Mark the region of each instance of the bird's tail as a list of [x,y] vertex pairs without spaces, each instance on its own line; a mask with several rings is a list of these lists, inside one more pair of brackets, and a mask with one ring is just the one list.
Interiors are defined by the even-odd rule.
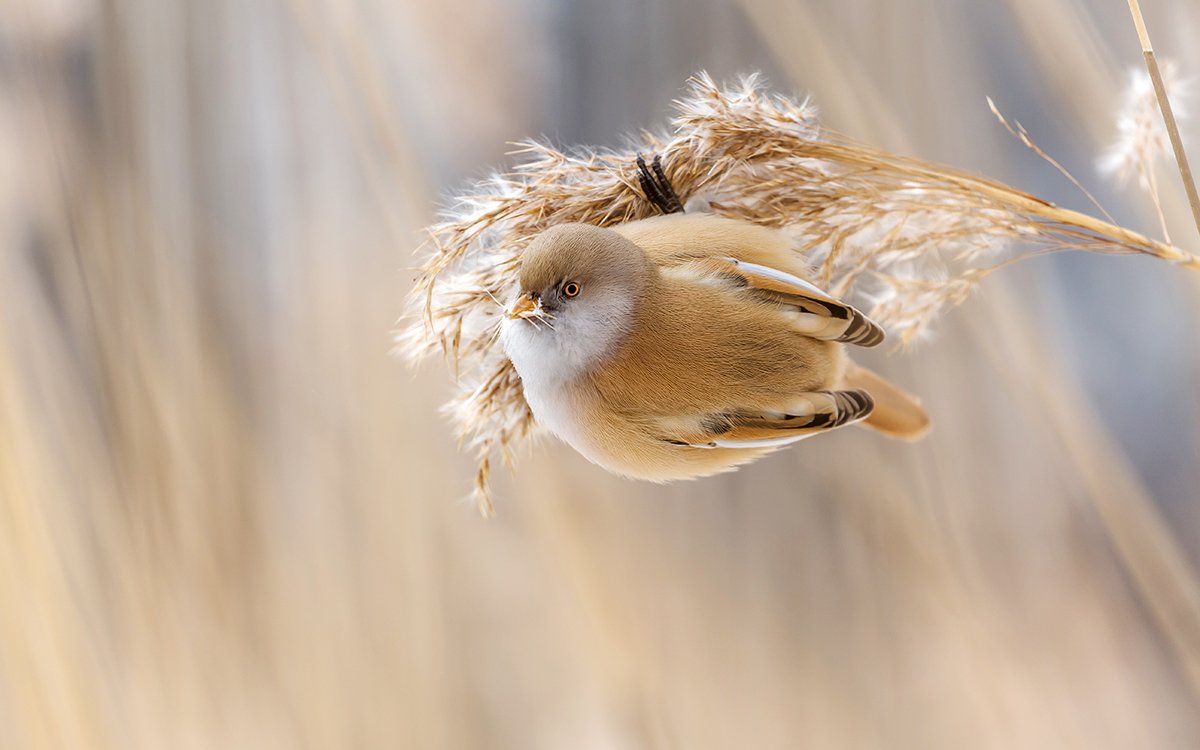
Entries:
[[909,440],[915,440],[924,436],[930,428],[931,420],[918,399],[870,370],[849,361],[844,378],[844,388],[865,390],[874,400],[875,408],[866,419],[859,423],[891,437]]

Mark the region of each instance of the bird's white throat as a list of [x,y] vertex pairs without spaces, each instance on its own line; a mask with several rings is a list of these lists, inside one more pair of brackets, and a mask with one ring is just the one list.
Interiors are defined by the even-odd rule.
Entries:
[[576,422],[580,409],[575,399],[581,395],[573,385],[617,346],[630,327],[633,311],[629,300],[610,295],[566,304],[551,320],[507,319],[502,325],[501,339],[504,350],[521,377],[526,399],[539,423],[578,449],[584,438]]

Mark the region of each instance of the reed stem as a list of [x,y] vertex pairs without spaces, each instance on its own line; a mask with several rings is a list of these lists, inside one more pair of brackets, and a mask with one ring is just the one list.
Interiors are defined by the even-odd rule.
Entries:
[[1198,232],[1200,234],[1200,199],[1186,155],[1158,64],[1147,31],[1138,0],[1127,0],[1142,49],[1144,58],[1155,92],[1191,208]]

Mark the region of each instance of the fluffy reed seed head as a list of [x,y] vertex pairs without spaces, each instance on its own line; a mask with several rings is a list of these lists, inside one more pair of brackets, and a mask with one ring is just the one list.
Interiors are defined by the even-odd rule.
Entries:
[[[1097,166],[1102,173],[1114,176],[1123,183],[1135,177],[1142,190],[1150,190],[1152,170],[1157,160],[1169,151],[1168,135],[1150,77],[1144,68],[1131,68],[1128,74],[1128,80],[1116,118],[1117,137],[1097,161]],[[1173,113],[1179,122],[1183,122],[1189,115],[1189,82],[1180,79],[1177,66],[1172,61],[1164,61],[1161,67],[1163,83],[1171,102]]]
[[874,149],[819,127],[813,105],[766,92],[756,75],[724,89],[702,72],[692,78],[666,133],[645,132],[625,150],[582,150],[567,152],[533,141],[521,144],[513,171],[495,175],[459,196],[440,222],[428,228],[432,252],[424,259],[406,326],[398,336],[399,350],[416,362],[439,352],[449,360],[459,392],[445,407],[461,436],[476,452],[480,463],[474,491],[484,513],[492,512],[488,483],[491,456],[498,451],[510,463],[513,449],[533,434],[535,426],[518,377],[496,340],[502,302],[515,295],[521,254],[536,234],[559,223],[581,222],[605,226],[652,216],[656,211],[639,190],[635,161],[636,153],[661,153],[667,175],[682,200],[703,199],[713,213],[782,229],[794,239],[795,248],[819,270],[818,284],[857,303],[904,345],[921,335],[942,310],[962,301],[989,272],[1031,254],[1070,249],[1112,253],[1142,253],[1200,269],[1200,260],[1177,249],[1084,214],[1069,211],[1001,183],[943,166]]

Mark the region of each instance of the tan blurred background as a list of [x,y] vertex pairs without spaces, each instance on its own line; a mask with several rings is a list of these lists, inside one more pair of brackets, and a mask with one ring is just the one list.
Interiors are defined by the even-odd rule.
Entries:
[[[986,110],[987,94],[1095,191],[1119,221],[1156,233],[1145,198],[1101,182],[1092,164],[1110,137],[1125,70],[1141,60],[1122,0],[775,0],[576,3],[478,0],[0,0],[0,748],[1188,748],[1200,745],[1200,520],[1199,277],[1145,259],[1072,256],[1032,261],[997,275],[913,352],[872,362],[924,397],[937,429],[913,447],[848,429],[716,479],[659,487],[616,479],[548,441],[497,482],[499,518],[485,522],[466,501],[473,470],[436,408],[451,390],[437,362],[414,374],[388,354],[421,234],[447,192],[505,162],[506,142],[541,133],[559,144],[617,145],[622,134],[664,121],[688,74],[705,67],[719,78],[761,68],[779,91],[812,91],[830,126],[880,146],[981,171],[1072,207],[1088,208],[1079,193],[1003,131]],[[1159,55],[1200,76],[1200,7],[1191,2],[1144,0]],[[1200,250],[1173,171],[1159,174],[1175,241]]]

